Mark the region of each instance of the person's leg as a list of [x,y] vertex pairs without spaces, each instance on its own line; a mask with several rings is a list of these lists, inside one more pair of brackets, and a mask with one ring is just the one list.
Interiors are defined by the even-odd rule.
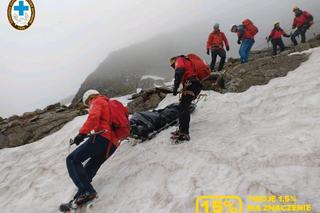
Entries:
[[239,51],[240,59],[241,63],[245,63],[245,53],[246,43],[245,45],[244,40],[241,44]]
[[292,34],[291,38],[292,42],[293,42],[294,46],[298,45],[298,43],[296,39],[296,37],[300,35],[300,30],[298,29]]
[[67,164],[68,171],[71,178],[81,192],[85,192],[94,193],[95,191],[90,182],[87,174],[85,169],[82,164],[85,161],[90,158],[93,158],[97,156],[100,156],[101,154],[106,152],[107,143],[107,139],[103,140],[98,140],[100,141],[96,143],[95,138],[103,137],[99,136],[96,136],[89,139],[83,144],[69,155],[66,160]]
[[301,39],[301,43],[305,43],[306,41],[306,37],[307,27],[302,27],[300,31]]
[[193,99],[194,99],[194,96],[190,95],[186,94],[188,95],[183,95],[180,102],[179,106],[180,110],[179,119],[179,129],[180,133],[189,134],[189,130],[190,116],[189,108]]
[[98,156],[91,158],[86,164],[84,168],[85,168],[88,178],[90,182],[91,183],[97,172],[101,166],[115,151],[117,147],[111,142],[109,140],[107,146],[111,146],[110,147],[109,153],[107,153],[108,147],[106,151],[102,153]]
[[179,108],[180,108],[179,121],[180,124],[179,127],[180,132],[185,134],[189,134],[190,116],[189,108],[193,100],[200,94],[202,87],[201,83],[197,80],[193,80],[191,84],[187,89],[187,91],[189,91],[193,92],[194,96],[188,94],[183,96],[182,97],[180,101]]
[[220,60],[218,71],[221,71],[224,67],[224,66],[226,59],[226,52],[225,50],[221,48],[218,53],[221,59]]
[[272,55],[276,55],[277,53],[277,44],[275,40],[274,39],[271,41],[272,45]]
[[247,39],[246,41],[245,56],[245,62],[246,64],[249,60],[250,53],[254,43],[254,40],[252,39]]
[[216,49],[212,49],[211,52],[212,59],[210,67],[211,71],[214,71],[215,66],[217,58],[217,56],[218,54]]
[[285,50],[285,46],[282,39],[280,39],[279,44],[280,48],[280,52],[283,52]]

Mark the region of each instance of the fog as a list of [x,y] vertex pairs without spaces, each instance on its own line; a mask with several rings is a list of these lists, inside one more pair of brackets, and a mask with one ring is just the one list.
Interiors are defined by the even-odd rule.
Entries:
[[[71,0],[65,1],[33,0],[36,7],[36,18],[34,24],[27,31],[18,31],[11,27],[6,18],[6,11],[9,1],[1,1],[0,6],[0,44],[2,52],[0,62],[0,116],[4,117],[14,114],[20,114],[26,111],[32,111],[37,108],[41,108],[76,93],[84,79],[97,68],[100,63],[113,51],[145,40],[169,31],[172,36],[178,30],[183,29],[187,26],[191,28],[184,36],[188,37],[192,32],[192,26],[199,25],[209,30],[203,34],[203,41],[199,43],[199,47],[204,47],[208,33],[212,30],[212,26],[215,22],[219,22],[223,31],[227,32],[232,23],[240,24],[241,20],[248,17],[256,23],[260,29],[255,48],[261,48],[266,45],[264,39],[272,28],[274,20],[280,20],[283,26],[289,33],[293,17],[292,6],[297,5],[315,15],[317,29],[319,33],[319,19],[315,14],[319,14],[320,6],[319,0],[270,0],[266,1],[248,0],[164,0],[158,1],[136,0],[132,1],[116,0],[101,0],[81,1]],[[231,44],[232,51],[230,55],[236,55],[237,47],[235,35],[227,34]],[[187,51],[188,43],[185,49],[180,51]]]

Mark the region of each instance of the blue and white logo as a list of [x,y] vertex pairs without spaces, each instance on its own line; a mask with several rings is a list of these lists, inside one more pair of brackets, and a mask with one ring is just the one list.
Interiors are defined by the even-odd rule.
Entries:
[[35,8],[33,2],[30,0],[11,0],[8,7],[8,19],[12,26],[19,30],[24,30],[31,26],[34,20],[35,16]]

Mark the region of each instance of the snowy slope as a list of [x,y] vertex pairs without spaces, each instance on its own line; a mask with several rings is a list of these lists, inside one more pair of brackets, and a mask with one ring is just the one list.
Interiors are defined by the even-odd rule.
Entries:
[[[314,212],[320,212],[319,200],[320,196],[320,144],[318,140],[320,136],[320,48],[312,50],[311,58],[300,67],[286,77],[273,80],[266,86],[255,87],[242,94],[219,94],[209,91],[207,101],[201,101],[192,118],[191,129],[192,142],[179,145],[170,145],[168,140],[170,129],[161,133],[152,141],[132,147],[125,142],[110,160],[104,164],[93,182],[101,198],[90,212],[118,213],[123,212],[138,213],[194,213],[195,198],[199,195],[241,195],[245,202],[246,195],[267,195],[272,194],[297,195],[300,202],[311,202],[314,206]],[[9,213],[57,212],[58,204],[71,198],[76,189],[68,177],[65,165],[65,159],[68,153],[68,139],[76,134],[86,117],[78,117],[67,125],[60,131],[36,143],[17,148],[0,150],[0,212]],[[169,97],[160,105],[164,106],[175,101],[175,97]]]

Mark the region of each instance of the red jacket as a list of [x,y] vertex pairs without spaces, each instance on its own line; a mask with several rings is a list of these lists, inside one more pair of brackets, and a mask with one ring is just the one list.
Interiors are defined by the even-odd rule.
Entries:
[[112,137],[113,133],[113,131],[111,127],[110,116],[110,112],[108,100],[110,100],[105,96],[97,96],[99,97],[93,99],[90,103],[90,108],[88,117],[86,121],[83,125],[79,132],[81,133],[79,134],[88,134],[93,130],[96,132],[103,130],[107,131],[103,134],[100,135],[112,142],[115,146],[119,147],[118,141],[117,141]]
[[216,46],[220,48],[224,48],[224,44],[227,48],[229,45],[228,41],[224,33],[219,31],[214,31],[209,35],[207,43],[207,49],[211,49],[211,48]]
[[188,80],[192,78],[196,77],[196,74],[195,74],[193,65],[191,61],[186,59],[187,58],[182,57],[178,57],[176,60],[175,65],[175,70],[184,69],[184,74],[183,74],[181,83],[184,85],[186,82]]
[[280,29],[273,29],[269,36],[270,39],[278,39],[282,38],[283,35],[287,35],[282,28],[278,28]]
[[307,23],[308,25],[309,23],[310,18],[311,20],[312,15],[306,11],[303,11],[301,15],[300,16],[296,16],[293,23],[293,27],[300,27]]

